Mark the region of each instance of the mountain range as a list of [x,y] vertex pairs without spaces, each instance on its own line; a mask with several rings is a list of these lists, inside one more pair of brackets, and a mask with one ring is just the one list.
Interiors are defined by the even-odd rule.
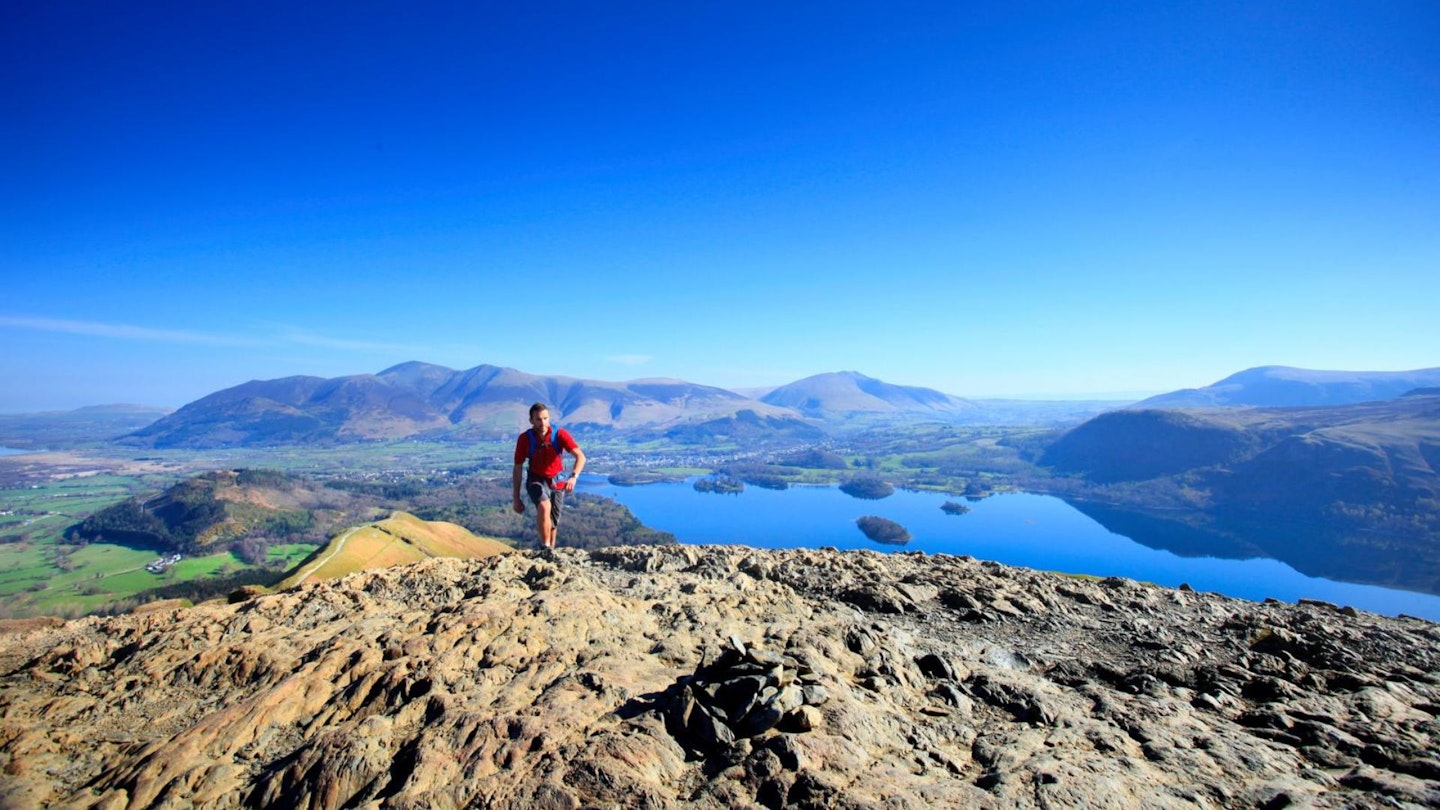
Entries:
[[1282,366],[1261,366],[1236,373],[1208,386],[1171,392],[1146,399],[1132,406],[1136,408],[1196,408],[1234,406],[1278,407],[1297,406],[1340,405],[1395,398],[1415,389],[1440,386],[1440,367],[1397,372],[1311,370]]
[[721,418],[749,409],[761,416],[791,416],[792,412],[719,388],[665,378],[612,382],[530,374],[513,369],[484,365],[462,371],[410,361],[380,372],[329,379],[303,376],[246,383],[200,398],[132,435],[131,440],[156,447],[194,447],[321,442],[440,435],[494,438],[509,435],[525,425],[531,402],[547,402],[557,423],[615,429],[660,428],[685,422]]
[[[929,388],[891,384],[853,371],[818,374],[750,397],[727,389],[674,379],[641,379],[617,382],[539,375],[486,364],[462,371],[420,362],[406,362],[380,372],[332,378],[304,376],[252,381],[205,396],[131,434],[125,441],[143,446],[203,448],[407,438],[504,438],[524,427],[530,402],[547,402],[557,423],[597,431],[702,442],[713,435],[737,436],[767,424],[794,438],[813,438],[817,430],[838,430],[886,421],[918,421],[1051,427],[1072,425],[1128,402],[1038,402],[964,399]],[[1413,389],[1440,385],[1440,368],[1403,372],[1318,371],[1271,366],[1242,371],[1210,386],[1155,396],[1133,407],[1323,406],[1392,398]]]
[[793,436],[813,438],[822,434],[814,423],[839,420],[860,415],[951,420],[981,418],[984,409],[973,403],[932,389],[894,385],[854,372],[822,373],[773,390],[758,400],[721,388],[672,379],[644,379],[614,382],[529,374],[515,369],[484,365],[462,371],[410,361],[377,373],[327,379],[307,376],[252,381],[208,395],[130,435],[128,442],[156,447],[208,447],[323,442],[432,436],[494,438],[509,436],[525,425],[531,402],[546,402],[557,424],[620,432],[645,431],[675,439],[703,440],[711,434],[732,436],[754,426],[772,426]]

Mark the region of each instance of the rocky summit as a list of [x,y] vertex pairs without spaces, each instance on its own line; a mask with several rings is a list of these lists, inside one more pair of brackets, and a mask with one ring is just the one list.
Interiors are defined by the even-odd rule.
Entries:
[[435,559],[242,601],[79,621],[10,623],[0,640],[0,807],[520,808],[1313,807],[1422,807],[1440,804],[1440,626],[1419,619],[1381,617],[1321,603],[1263,604],[1115,579],[1092,581],[951,556],[664,545],[560,552],[552,560],[521,552],[476,560]]

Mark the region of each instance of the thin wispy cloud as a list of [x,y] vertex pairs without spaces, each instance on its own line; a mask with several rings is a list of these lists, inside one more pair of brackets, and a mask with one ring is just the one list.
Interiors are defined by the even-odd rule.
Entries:
[[603,358],[608,362],[630,366],[638,366],[646,364],[654,360],[654,356],[641,354],[622,354],[618,355],[610,355]]
[[122,340],[155,342],[182,345],[201,345],[248,348],[298,346],[361,353],[380,353],[424,357],[428,347],[365,339],[338,338],[284,325],[270,325],[270,335],[250,336],[192,330],[149,327],[130,324],[27,316],[0,315],[0,328],[8,328]]
[[264,341],[242,336],[184,330],[147,327],[128,324],[37,317],[0,315],[0,327],[118,339],[180,344],[249,347],[263,345]]

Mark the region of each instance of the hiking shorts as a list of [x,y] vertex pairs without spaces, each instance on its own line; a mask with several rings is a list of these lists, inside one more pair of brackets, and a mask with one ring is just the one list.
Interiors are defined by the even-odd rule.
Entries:
[[550,514],[552,525],[558,525],[558,519],[563,509],[565,490],[556,488],[554,479],[528,479],[526,486],[527,492],[532,502],[537,508],[544,498],[550,501]]

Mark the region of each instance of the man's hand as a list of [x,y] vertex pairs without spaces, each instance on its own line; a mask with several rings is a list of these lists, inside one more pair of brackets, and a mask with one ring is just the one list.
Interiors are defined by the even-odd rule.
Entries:
[[525,508],[521,499],[517,496],[513,497],[512,509],[518,514],[522,514],[525,512]]

